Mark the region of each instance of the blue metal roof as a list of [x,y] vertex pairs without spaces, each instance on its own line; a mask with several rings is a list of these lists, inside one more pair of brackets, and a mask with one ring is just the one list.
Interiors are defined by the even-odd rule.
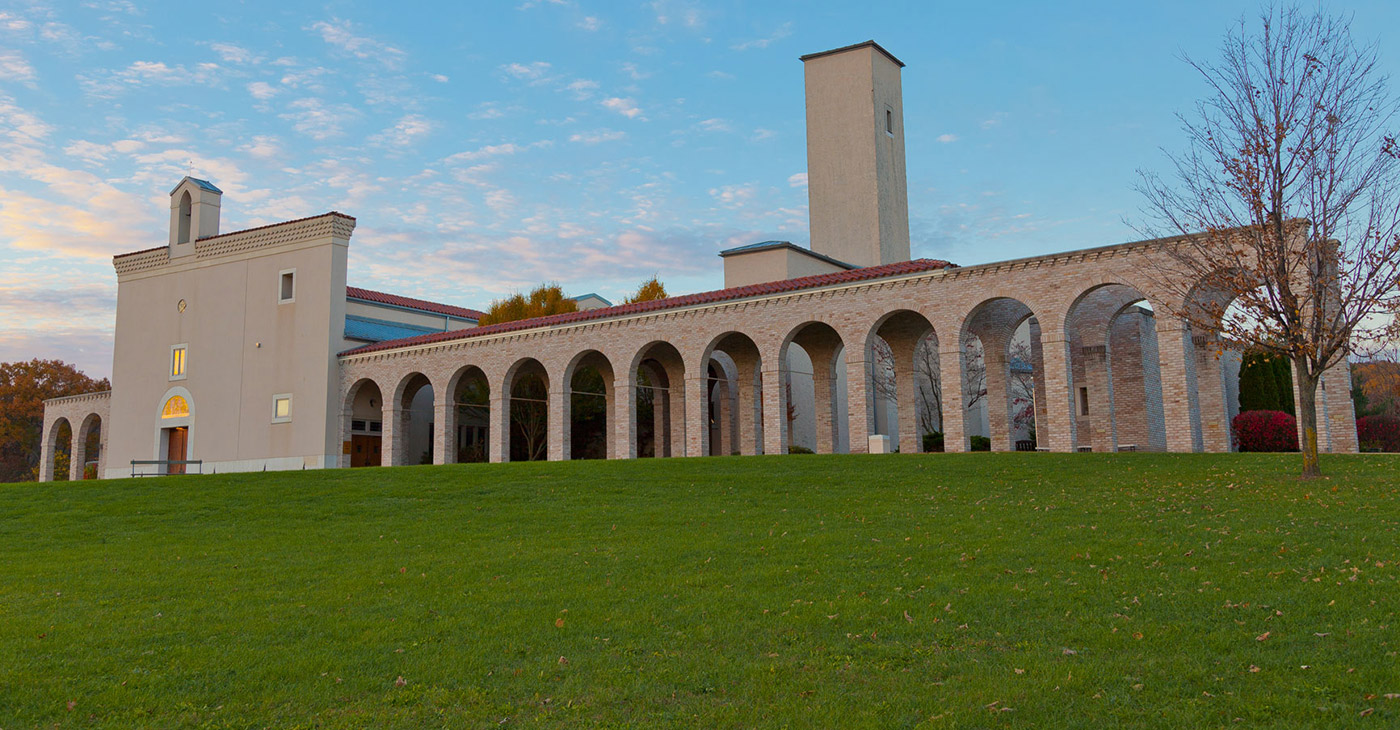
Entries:
[[346,317],[344,337],[348,339],[373,343],[442,331],[440,329],[424,327],[349,315]]
[[216,193],[222,194],[221,190],[208,181],[189,176],[185,176],[171,191],[171,195],[187,180],[191,181],[204,190]]

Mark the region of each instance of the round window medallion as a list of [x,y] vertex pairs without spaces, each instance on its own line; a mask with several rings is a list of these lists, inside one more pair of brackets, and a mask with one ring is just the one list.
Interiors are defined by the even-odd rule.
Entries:
[[182,313],[186,310],[187,305],[185,299],[180,299],[177,305],[178,311]]

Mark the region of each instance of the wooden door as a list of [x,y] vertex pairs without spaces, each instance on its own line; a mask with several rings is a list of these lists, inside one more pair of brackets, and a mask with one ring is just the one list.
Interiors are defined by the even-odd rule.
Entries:
[[352,435],[351,448],[351,468],[357,467],[380,466],[381,462],[380,451],[381,437],[365,435]]
[[[168,438],[167,461],[184,461],[187,457],[187,439],[188,429],[183,427],[168,429]],[[186,474],[186,464],[167,464],[167,474]]]

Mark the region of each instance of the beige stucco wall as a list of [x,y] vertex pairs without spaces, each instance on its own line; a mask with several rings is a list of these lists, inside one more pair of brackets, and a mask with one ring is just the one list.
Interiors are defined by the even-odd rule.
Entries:
[[[337,353],[344,329],[346,253],[353,220],[329,215],[199,242],[197,254],[124,272],[122,259],[118,259],[118,303],[113,368],[112,420],[105,475],[115,478],[130,473],[129,460],[163,458],[160,409],[172,390],[186,396],[190,404],[188,459],[204,460],[204,472],[315,467],[339,461],[340,439],[333,425],[339,418]],[[171,345],[188,344],[186,378],[172,381],[169,371]],[[273,395],[293,394],[292,420],[273,424]],[[295,268],[296,286],[293,302],[279,303],[279,273]]]
[[[864,45],[837,53],[811,58],[805,61],[809,206],[812,250],[861,267],[910,259],[904,132],[899,65],[871,45]],[[892,114],[893,133],[886,133],[886,109]]]
[[783,280],[819,274],[833,273],[846,270],[832,263],[787,247],[780,247],[724,256],[724,280],[726,288],[730,288]]

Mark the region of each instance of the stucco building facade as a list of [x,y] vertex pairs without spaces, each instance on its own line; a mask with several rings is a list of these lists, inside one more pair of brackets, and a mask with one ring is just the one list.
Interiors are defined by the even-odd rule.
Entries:
[[[768,241],[722,252],[726,289],[618,307],[589,294],[573,313],[478,328],[479,311],[349,287],[345,276],[356,219],[336,212],[244,231],[219,233],[220,191],[209,182],[186,177],[171,193],[170,239],[164,246],[114,257],[119,289],[112,391],[46,402],[42,478],[51,478],[59,431],[102,433],[99,455],[72,453],[73,476],[92,460],[104,478],[196,468],[206,472],[319,468],[479,460],[785,453],[797,445],[819,452],[922,451],[924,432],[941,431],[946,451],[966,451],[974,434],[990,438],[992,449],[1229,451],[1239,360],[1211,331],[1196,331],[1168,312],[1182,310],[1181,282],[1163,283],[1175,239],[1140,241],[967,267],[910,256],[899,60],[873,42],[802,57],[806,68],[811,248]],[[1320,398],[1320,446],[1335,453],[1357,450],[1348,371],[1341,366],[1326,373]],[[1186,297],[1214,296],[1202,281]]]

